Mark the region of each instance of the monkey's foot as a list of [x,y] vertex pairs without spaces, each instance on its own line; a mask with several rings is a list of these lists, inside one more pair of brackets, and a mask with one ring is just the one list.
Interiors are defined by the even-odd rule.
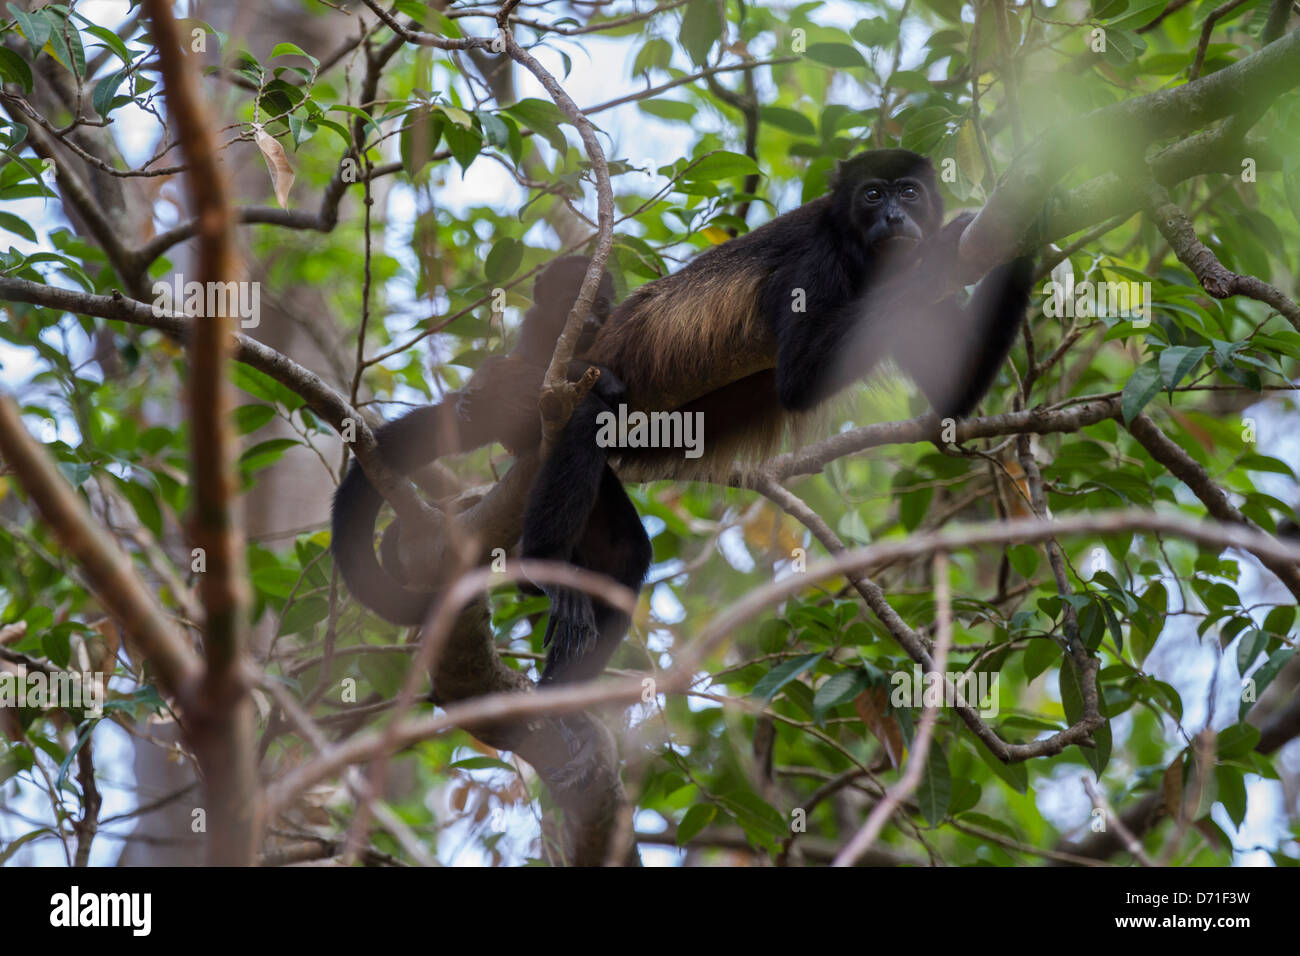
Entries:
[[598,637],[593,606],[590,597],[585,593],[566,588],[550,589],[551,611],[542,645],[549,647],[546,673],[551,676],[577,662],[594,649]]

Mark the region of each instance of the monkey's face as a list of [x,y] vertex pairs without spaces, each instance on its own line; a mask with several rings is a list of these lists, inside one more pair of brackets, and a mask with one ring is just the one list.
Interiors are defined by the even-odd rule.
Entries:
[[839,165],[833,181],[832,212],[840,227],[859,239],[867,250],[879,252],[904,252],[939,229],[943,216],[943,204],[932,164],[924,156],[902,149],[867,150]]
[[871,249],[884,247],[893,248],[914,246],[925,237],[933,217],[930,199],[926,185],[920,180],[909,177],[895,180],[871,179],[861,183],[853,197],[853,204],[850,215],[866,246]]

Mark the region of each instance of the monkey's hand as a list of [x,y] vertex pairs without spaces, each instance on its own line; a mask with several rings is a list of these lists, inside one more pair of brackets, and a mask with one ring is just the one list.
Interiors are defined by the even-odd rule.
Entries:
[[551,682],[557,679],[557,675],[575,664],[595,647],[598,636],[593,605],[590,596],[583,592],[567,588],[546,586],[545,590],[551,602],[549,620],[542,644],[550,648],[542,681]]
[[597,366],[600,375],[591,391],[612,408],[627,402],[627,389],[624,383],[607,368],[603,366]]
[[[625,384],[611,371],[606,366],[595,366],[599,374],[592,388],[592,392],[613,408],[627,400],[627,390]],[[567,372],[568,380],[575,382],[581,379],[593,365],[580,359],[575,359],[570,362]]]
[[918,257],[920,265],[920,281],[931,282],[941,279],[943,273],[959,261],[959,249],[961,238],[965,230],[976,216],[975,212],[967,210],[959,213],[935,234],[924,242]]

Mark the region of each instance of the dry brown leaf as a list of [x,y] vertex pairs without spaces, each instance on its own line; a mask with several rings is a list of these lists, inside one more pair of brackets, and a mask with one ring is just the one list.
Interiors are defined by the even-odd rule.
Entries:
[[854,708],[869,731],[880,741],[893,767],[897,770],[901,765],[904,752],[904,743],[900,725],[895,717],[889,712],[888,705],[889,695],[887,685],[881,684],[863,691],[854,701]]
[[259,126],[255,134],[255,141],[265,160],[270,171],[277,201],[281,208],[288,209],[288,195],[295,179],[295,175],[283,147]]
[[1180,753],[1178,757],[1169,765],[1163,775],[1163,793],[1166,812],[1172,819],[1177,820],[1182,819],[1183,787],[1183,763],[1184,755]]

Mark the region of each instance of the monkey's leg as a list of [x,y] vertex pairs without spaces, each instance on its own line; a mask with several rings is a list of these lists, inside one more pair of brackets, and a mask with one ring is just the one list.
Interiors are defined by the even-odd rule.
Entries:
[[[652,547],[637,512],[614,471],[606,465],[602,474],[597,503],[590,514],[582,536],[570,560],[579,567],[609,576],[634,592],[639,591],[652,559]],[[555,637],[551,642],[542,683],[586,680],[598,676],[627,633],[631,619],[620,610],[594,598],[592,602],[595,628],[579,646]]]
[[[534,480],[525,511],[520,555],[526,559],[569,561],[574,553],[598,499],[602,475],[606,465],[606,452],[596,444],[598,414],[609,411],[608,405],[593,390],[575,411]],[[596,638],[596,621],[591,599],[584,593],[544,583],[542,589],[550,599],[551,607],[544,643],[548,645],[555,641],[565,649],[583,647]]]

